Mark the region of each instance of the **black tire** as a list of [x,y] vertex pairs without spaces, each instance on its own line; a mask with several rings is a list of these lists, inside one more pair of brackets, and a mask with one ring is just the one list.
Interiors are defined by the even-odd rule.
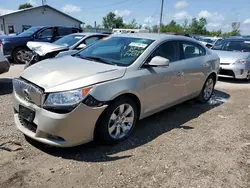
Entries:
[[[207,103],[211,98],[213,94],[214,90],[215,83],[215,79],[211,76],[209,76],[205,82],[201,91],[198,97],[197,98],[198,101],[202,103]],[[205,91],[207,82],[211,79],[213,81],[212,92],[210,96],[209,97],[205,97]]]
[[21,51],[29,51],[27,48],[23,47],[20,47],[16,48],[13,52],[13,57],[12,57],[15,63],[21,64],[25,64],[25,62],[19,60],[17,56],[18,56],[18,52]]
[[[119,97],[111,103],[108,107],[103,113],[100,117],[96,125],[95,132],[95,140],[100,142],[102,144],[114,144],[119,142],[129,137],[133,131],[138,119],[138,108],[135,102],[131,98],[127,97]],[[131,128],[128,132],[123,138],[119,139],[115,139],[112,137],[111,136],[108,129],[109,129],[109,122],[112,114],[121,104],[128,104],[133,108],[134,112],[134,120]]]
[[250,81],[250,69],[248,72],[247,79],[246,77],[245,81],[248,82]]

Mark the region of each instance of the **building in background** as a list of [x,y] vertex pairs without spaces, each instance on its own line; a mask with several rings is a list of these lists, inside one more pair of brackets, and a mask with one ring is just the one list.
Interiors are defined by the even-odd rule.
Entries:
[[82,27],[84,23],[81,21],[52,7],[48,5],[41,5],[43,6],[39,6],[20,10],[6,14],[2,15],[0,15],[0,34],[2,30],[2,32],[7,35],[17,33],[19,33],[33,26],[62,26],[71,27],[82,28]]

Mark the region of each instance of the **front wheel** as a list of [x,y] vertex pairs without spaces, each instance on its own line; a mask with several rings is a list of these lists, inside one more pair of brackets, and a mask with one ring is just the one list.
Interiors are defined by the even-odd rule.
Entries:
[[249,82],[250,80],[250,71],[249,69],[246,77],[246,81]]
[[214,90],[215,83],[214,79],[210,76],[206,81],[199,96],[198,95],[198,100],[203,103],[204,103],[208,102],[211,98]]
[[23,47],[18,47],[20,48],[16,48],[13,53],[13,58],[15,62],[20,64],[24,64],[30,61],[32,52],[29,50]]
[[113,144],[125,139],[129,137],[133,131],[134,128],[138,118],[138,109],[136,103],[131,99],[127,97],[121,97],[123,98],[119,98],[112,103],[111,104],[104,112],[101,116],[97,124],[96,130],[95,133],[95,139],[101,141],[106,144]]

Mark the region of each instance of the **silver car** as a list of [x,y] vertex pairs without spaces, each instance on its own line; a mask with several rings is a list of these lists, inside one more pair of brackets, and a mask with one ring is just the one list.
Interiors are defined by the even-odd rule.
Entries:
[[96,139],[106,143],[115,143],[130,136],[138,120],[146,117],[189,99],[196,98],[203,102],[207,102],[212,95],[217,78],[217,73],[219,69],[219,56],[203,46],[197,41],[187,37],[155,34],[122,34],[103,38],[85,49],[72,56],[66,56],[49,60],[45,60],[27,68],[19,78],[13,80],[13,91],[14,117],[17,128],[29,137],[40,142],[54,146],[67,147],[79,145]]
[[219,76],[225,77],[229,77],[239,79],[246,79],[248,82],[250,79],[250,38],[242,38],[237,37],[233,38],[228,38],[221,41],[212,48],[219,56],[220,58],[220,69]]

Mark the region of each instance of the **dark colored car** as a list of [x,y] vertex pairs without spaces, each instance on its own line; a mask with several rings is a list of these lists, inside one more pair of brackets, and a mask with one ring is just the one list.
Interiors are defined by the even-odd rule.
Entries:
[[62,37],[69,34],[81,32],[83,31],[77,28],[68,27],[54,26],[55,27],[47,26],[38,26],[36,27],[32,27],[16,36],[4,36],[0,37],[0,44],[3,48],[3,52],[5,56],[9,56],[9,58],[17,63],[23,63],[27,62],[30,58],[31,52],[27,47],[26,45],[28,41],[52,42],[53,42]]

